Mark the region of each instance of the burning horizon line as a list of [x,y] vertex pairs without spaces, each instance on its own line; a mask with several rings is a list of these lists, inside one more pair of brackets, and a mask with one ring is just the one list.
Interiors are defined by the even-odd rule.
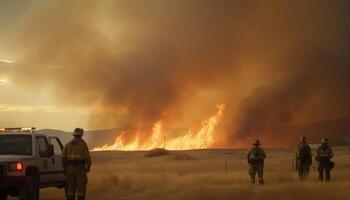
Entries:
[[205,149],[210,148],[215,142],[215,130],[219,124],[223,114],[225,108],[225,104],[218,104],[217,107],[217,112],[212,116],[205,120],[201,122],[201,127],[198,131],[193,131],[190,127],[185,134],[174,138],[170,138],[167,142],[165,139],[165,134],[167,133],[163,131],[163,125],[161,120],[160,120],[153,124],[152,131],[151,135],[145,141],[141,141],[140,137],[141,133],[137,131],[131,142],[125,142],[125,138],[127,137],[127,133],[123,132],[117,137],[114,143],[110,145],[106,144],[100,147],[96,147],[91,151],[110,151],[121,150],[125,151],[148,150],[162,147],[171,150],[182,150]]

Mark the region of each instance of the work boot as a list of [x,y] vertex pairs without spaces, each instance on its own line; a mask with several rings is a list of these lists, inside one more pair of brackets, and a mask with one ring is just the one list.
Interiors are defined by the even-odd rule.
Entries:
[[79,196],[78,195],[77,200],[85,200],[85,196]]

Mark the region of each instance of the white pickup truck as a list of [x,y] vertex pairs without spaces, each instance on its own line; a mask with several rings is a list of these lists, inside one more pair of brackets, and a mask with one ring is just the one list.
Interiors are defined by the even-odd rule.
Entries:
[[65,185],[64,170],[62,166],[62,154],[61,154],[63,146],[59,138],[55,137],[49,137],[45,135],[35,133],[35,128],[0,128],[0,200],[6,200],[8,196],[18,196],[20,200],[38,200],[39,198],[40,188],[49,187],[53,187],[64,188]]

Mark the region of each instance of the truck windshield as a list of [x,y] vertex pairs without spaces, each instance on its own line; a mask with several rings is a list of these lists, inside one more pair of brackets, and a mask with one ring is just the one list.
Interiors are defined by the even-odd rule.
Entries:
[[32,155],[32,137],[29,135],[0,135],[0,155]]

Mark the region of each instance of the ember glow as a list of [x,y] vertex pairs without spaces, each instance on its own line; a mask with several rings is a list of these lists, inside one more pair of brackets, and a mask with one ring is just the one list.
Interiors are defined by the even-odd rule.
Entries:
[[125,142],[126,133],[123,133],[119,136],[115,140],[114,144],[110,145],[106,145],[93,149],[93,151],[100,151],[123,150],[127,151],[138,150],[147,150],[157,148],[165,147],[170,150],[178,150],[199,149],[203,149],[210,148],[214,144],[215,140],[215,132],[218,125],[223,115],[225,104],[217,105],[217,112],[207,120],[202,121],[200,130],[194,131],[190,128],[184,135],[166,140],[165,141],[166,133],[162,129],[162,122],[160,121],[156,122],[153,126],[152,133],[146,141],[142,142],[140,138],[141,133],[137,133],[134,138],[131,142]]

